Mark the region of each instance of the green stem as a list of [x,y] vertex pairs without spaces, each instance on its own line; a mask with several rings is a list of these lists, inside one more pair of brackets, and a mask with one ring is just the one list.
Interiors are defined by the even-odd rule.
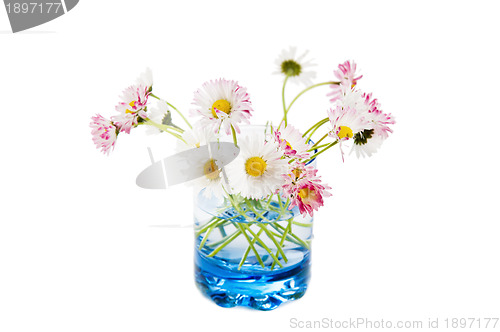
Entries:
[[334,146],[339,142],[338,140],[334,142],[329,144],[329,145],[322,150],[318,152],[305,161],[303,162],[306,163],[310,161],[318,156],[322,153]]
[[[309,244],[308,244],[299,237],[290,231],[289,230],[287,237],[289,236],[293,238],[296,241],[290,241],[296,243],[307,249],[311,249],[310,248]],[[279,233],[283,234],[285,231],[285,227],[282,226],[277,223],[269,224],[279,232]]]
[[213,227],[209,228],[209,229],[206,233],[198,248],[198,250],[201,250],[204,246],[206,242],[207,241],[209,236],[214,229],[215,229],[215,224]]
[[317,87],[325,85],[340,84],[340,82],[328,81],[329,82],[324,82],[315,84],[308,87],[300,92],[292,101],[289,105],[288,108],[285,108],[285,120],[291,107],[295,102],[298,98],[308,91],[316,87]]
[[206,256],[208,257],[212,257],[214,256],[221,250],[226,246],[229,244],[237,237],[241,234],[241,230],[239,228],[238,230],[229,236],[216,248],[208,255]]
[[138,124],[143,124],[153,126],[160,130],[168,132],[170,130],[174,131],[181,134],[185,131],[184,130],[180,128],[174,126],[163,124],[158,123],[149,118],[142,122]]
[[[214,241],[216,242],[206,244],[207,247],[212,247],[210,248],[216,247],[221,244],[227,241],[227,236],[218,241]],[[230,243],[232,241],[231,239]],[[231,234],[232,235],[235,233]]]
[[155,127],[160,130],[172,135],[173,136],[177,138],[187,144],[183,138],[182,137],[182,136],[177,133],[171,131],[169,130],[174,130],[180,133],[184,132],[183,131],[182,129],[167,125],[159,124],[155,122],[150,119],[148,119],[144,122],[143,122],[139,124],[149,125]]
[[310,150],[307,151],[310,151],[315,150],[326,145],[328,144],[324,144],[320,146],[318,144],[323,141],[327,136],[328,138],[328,133],[326,133],[319,141],[314,144]]
[[260,256],[254,246],[258,236],[262,233],[263,230],[260,230],[257,234],[257,236],[250,240],[249,239],[248,235],[244,232],[243,233],[249,241],[249,245],[246,250],[238,266],[238,270],[240,270],[249,254],[250,250],[253,250],[255,254],[257,259],[262,267],[264,267],[264,264]]
[[250,210],[264,221],[267,222],[272,222],[264,216],[259,212],[252,206],[253,202],[252,203],[249,199],[245,199],[246,204],[247,206]]
[[227,236],[226,232],[224,228],[225,224],[224,226],[225,222],[223,222],[223,223],[217,226],[217,227],[219,230],[221,234],[221,235],[223,238]]
[[284,208],[283,210],[283,206],[280,193],[277,194],[278,199],[278,203],[280,208],[280,212],[283,212]]
[[[289,234],[286,234],[286,241],[288,241],[297,245],[300,246],[304,247],[304,245],[290,236]],[[271,233],[274,233],[272,234],[278,237],[283,237],[284,233],[285,232],[281,230],[276,228],[274,225],[273,227],[275,230],[276,231]]]
[[284,207],[282,202],[280,193],[277,194],[277,195],[279,207],[280,207],[279,212],[279,214],[277,218],[275,219],[280,220],[282,216],[285,212],[286,208],[288,205],[289,200],[288,199]]
[[189,122],[179,110],[174,106],[165,100],[162,99],[152,93],[151,92],[150,96],[155,98],[161,101],[163,101],[169,106],[175,110],[181,117],[189,127],[191,129],[192,129],[192,125]]
[[269,197],[269,198],[266,203],[266,207],[268,210],[270,206],[270,202],[271,202],[274,195],[275,194],[271,194]]
[[[294,218],[292,218],[288,220],[288,224],[283,235],[282,235],[280,243],[280,247],[283,247],[284,243],[285,240],[288,233],[291,228],[291,223],[293,219]],[[270,269],[273,269],[275,264],[275,263],[274,261]],[[279,256],[278,257],[279,259]]]
[[[308,139],[307,137],[307,141],[308,143],[314,133],[323,125],[328,122],[329,122],[329,118],[327,117],[321,120],[308,130],[312,131],[309,134]],[[306,134],[302,135],[305,136]]]
[[283,212],[287,210],[288,210],[289,205],[290,201],[290,197],[287,197],[287,199],[284,205],[284,210]]
[[309,137],[306,138],[306,142],[309,142],[312,136],[317,130],[320,127],[324,124],[329,121],[329,119],[328,117],[319,121],[308,129],[303,135],[302,137],[305,137],[310,133]]
[[295,225],[303,227],[312,227],[313,224],[311,223],[302,223],[294,221],[292,223]]
[[232,124],[231,123],[231,128],[233,139],[233,141],[236,147],[238,147],[238,145],[236,133],[234,128]]
[[240,215],[246,219],[248,219],[252,222],[259,222],[253,218],[249,217],[243,210],[242,211],[239,205],[233,198],[231,194],[226,193],[230,202],[233,207]]
[[258,243],[264,248],[277,264],[281,267],[283,267],[283,266],[279,260],[264,242],[252,231],[248,225],[241,223],[240,225],[244,227],[254,238],[256,238]]
[[202,234],[203,233],[214,224],[216,224],[220,219],[216,217],[212,217],[207,223],[203,225],[198,228],[195,228],[195,236],[198,236]]
[[278,252],[281,254],[285,263],[289,261],[288,260],[283,250],[281,245],[278,242],[272,233],[267,229],[267,225],[263,224],[259,224],[259,226],[266,234],[271,240],[276,247]]
[[173,126],[162,124],[156,122],[149,118],[144,121],[145,122],[141,122],[138,124],[143,124],[153,126],[159,129],[160,130],[168,132],[170,130],[172,130],[178,133],[182,134],[184,131],[183,129]]
[[198,236],[202,234],[209,228],[213,225],[218,223],[221,221],[223,221],[225,223],[231,220],[240,216],[241,215],[237,215],[227,218],[214,217],[208,222],[204,225],[200,227],[202,228],[197,229],[195,235]]
[[[287,122],[287,109],[285,99],[285,87],[289,77],[289,75],[288,74],[285,78],[282,89],[282,100],[284,116],[282,122],[284,121],[285,126],[286,128]],[[280,125],[281,127],[281,124]],[[278,128],[279,130],[279,127]]]
[[307,152],[310,152],[315,150],[320,149],[330,144],[331,143],[326,143],[318,146],[314,146],[313,148],[307,150]]

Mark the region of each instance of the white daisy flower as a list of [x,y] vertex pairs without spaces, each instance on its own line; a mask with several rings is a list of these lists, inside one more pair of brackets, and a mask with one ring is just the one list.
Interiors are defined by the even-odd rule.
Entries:
[[374,135],[374,129],[366,129],[354,135],[352,148],[350,154],[355,153],[358,158],[367,156],[370,157],[379,149],[382,144],[384,139],[378,135]]
[[152,71],[148,66],[144,72],[140,74],[140,75],[136,81],[136,84],[148,87],[149,92],[153,91],[152,90],[153,82],[153,76]]
[[331,84],[332,91],[326,95],[332,97],[329,101],[334,102],[346,93],[347,90],[352,90],[356,85],[358,80],[364,76],[356,74],[356,70],[357,64],[353,61],[348,60],[343,63],[338,65],[339,69],[334,71],[334,74],[338,80],[339,80],[340,84]]
[[[222,198],[224,193],[223,186],[223,178],[220,165],[218,165],[217,160],[211,158],[204,153],[190,155],[189,166],[186,170],[198,177],[193,180],[186,183],[186,184],[193,187],[198,191],[204,189],[203,194],[208,198],[214,196],[217,198]],[[219,136],[210,129],[198,122],[194,124],[192,129],[186,131],[181,135],[185,142],[185,143],[179,140],[176,149],[180,152],[195,148],[199,148],[217,140]]]
[[310,60],[304,61],[304,58],[308,55],[308,50],[298,57],[296,54],[296,47],[291,47],[287,50],[283,50],[275,62],[279,69],[273,74],[282,74],[288,76],[288,80],[297,83],[301,82],[307,86],[312,85],[312,79],[316,78],[316,73],[308,69],[316,65]]
[[203,189],[203,195],[208,198],[215,197],[219,199],[223,197],[224,193],[223,184],[223,176],[222,171],[220,166],[215,159],[205,158],[207,157],[202,157],[196,160],[193,160],[193,165],[189,172],[195,172],[195,174],[202,174],[202,176],[195,179],[191,181],[187,182],[188,185],[194,187],[197,192]]
[[[147,113],[148,119],[149,119],[157,123],[161,124],[164,122],[162,122],[165,117],[170,111],[170,110],[166,102],[162,100],[160,100],[155,103],[155,106],[149,107]],[[161,130],[153,126],[147,126],[146,131],[146,133],[150,135],[154,134],[158,134],[162,132]]]
[[184,139],[185,143],[178,139],[178,144],[176,148],[178,151],[182,151],[196,147],[197,148],[210,142],[217,141],[220,137],[220,135],[214,132],[205,126],[204,127],[201,121],[194,123],[193,128],[185,131],[182,135],[183,140]]
[[343,159],[343,153],[342,146],[346,141],[350,141],[360,132],[366,129],[371,129],[370,124],[356,109],[349,106],[345,107],[338,105],[336,106],[338,107],[328,110],[328,115],[330,123],[332,126],[332,130],[327,134],[331,137],[338,141]]
[[148,115],[146,115],[148,99],[151,94],[153,82],[151,69],[147,68],[145,72],[140,75],[135,84],[125,89],[120,97],[121,100],[115,108],[119,114],[111,117],[111,120],[114,122],[121,132],[125,132],[130,134],[131,129],[138,125],[139,121],[147,119]]
[[[274,137],[280,148],[285,156],[292,158],[296,158],[300,159],[307,158],[311,155],[308,151],[310,147],[306,142],[306,140],[299,131],[291,125],[287,125],[285,128],[277,129],[274,133]],[[284,126],[284,123],[281,124]]]
[[240,154],[227,168],[229,178],[233,193],[238,193],[247,198],[260,199],[274,193],[281,188],[284,183],[283,175],[288,171],[288,161],[282,158],[283,154],[279,150],[278,144],[271,140],[266,142],[261,135],[255,135],[240,139]]
[[380,109],[380,105],[376,99],[372,98],[372,94],[363,94],[365,108],[363,107],[364,112],[363,115],[366,121],[370,122],[370,129],[366,129],[354,135],[354,143],[351,152],[355,152],[357,157],[361,157],[370,156],[375,153],[392,131],[390,125],[395,124],[395,121],[391,114],[383,113]]
[[332,130],[329,132],[329,136],[337,140],[342,141],[353,139],[354,135],[365,129],[370,129],[370,123],[354,108],[348,106],[344,108],[337,104],[337,107],[328,110],[328,114],[329,120],[332,126]]
[[346,90],[344,95],[339,98],[336,104],[344,108],[349,107],[356,110],[362,116],[366,117],[370,109],[370,105],[366,102],[366,98],[364,94],[359,90],[354,90],[350,88]]
[[240,131],[238,124],[241,122],[249,124],[249,119],[253,110],[246,88],[239,86],[236,81],[221,79],[210,81],[203,84],[201,89],[197,90],[194,95],[194,99],[193,104],[197,107],[191,112],[195,115],[201,115],[201,121],[204,126],[208,126],[216,132],[223,131],[229,136],[232,132],[232,126],[238,134]]
[[366,94],[358,90],[348,89],[336,102],[337,107],[354,110],[358,118],[363,118],[365,124],[363,129],[353,133],[352,140],[353,141],[351,153],[355,153],[357,157],[361,157],[370,156],[375,153],[392,130],[389,125],[396,123],[391,115],[383,113],[377,100],[373,98],[371,94]]

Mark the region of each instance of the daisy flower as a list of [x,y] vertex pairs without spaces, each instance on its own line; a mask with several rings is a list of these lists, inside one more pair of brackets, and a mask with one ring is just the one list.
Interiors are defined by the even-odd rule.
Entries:
[[90,126],[92,129],[91,133],[93,137],[93,141],[97,148],[101,148],[101,150],[104,154],[109,155],[109,152],[114,149],[118,133],[118,130],[114,124],[109,120],[98,114],[90,119],[92,119]]
[[308,69],[316,65],[310,60],[304,61],[304,58],[308,55],[308,50],[299,56],[296,55],[297,51],[295,47],[291,47],[287,50],[283,50],[275,62],[279,69],[273,74],[282,74],[288,77],[290,81],[297,83],[301,82],[307,86],[312,84],[312,79],[316,78],[316,73]]
[[185,168],[185,175],[187,179],[194,179],[185,183],[189,186],[194,187],[197,192],[203,190],[203,195],[208,198],[214,197],[219,199],[223,197],[224,193],[223,184],[224,186],[222,168],[218,161],[205,155],[205,153],[198,154],[194,154],[190,156],[189,163]]
[[[351,109],[351,113],[357,113],[357,117],[363,119],[366,124],[363,129],[352,133],[352,137],[353,143],[351,153],[355,153],[357,157],[361,157],[370,156],[375,153],[392,130],[389,126],[395,123],[395,121],[391,114],[386,114],[381,111],[377,99],[372,98],[372,94],[365,94],[358,90],[354,90],[350,88],[343,90],[342,94],[335,101],[337,108],[346,109]],[[329,114],[330,122],[332,122],[332,118]],[[346,134],[350,136],[351,132]]]
[[285,185],[283,186],[285,193],[291,193],[291,185],[296,185],[294,184],[303,180],[306,180],[310,181],[316,178],[317,169],[311,165],[307,165],[303,162],[295,161],[289,165],[288,173],[284,174],[283,176],[286,181]]
[[352,89],[356,86],[358,80],[362,78],[362,75],[356,76],[356,69],[357,65],[352,61],[346,61],[342,64],[338,64],[339,69],[334,71],[334,74],[341,84],[334,84],[330,85],[332,91],[326,95],[331,97],[330,101],[334,102],[338,99],[348,91]]
[[365,118],[356,109],[349,106],[345,107],[338,105],[335,107],[328,110],[328,117],[333,129],[328,133],[329,136],[341,142],[352,139],[354,135],[361,131],[365,129],[371,129],[369,122],[365,120]]
[[375,153],[384,141],[393,130],[388,126],[396,123],[391,114],[384,114],[379,108],[380,106],[376,99],[372,99],[371,94],[363,94],[365,104],[369,109],[363,114],[366,120],[370,123],[371,127],[355,134],[353,140],[354,143],[351,152],[355,152],[357,157],[361,157],[370,156]]
[[286,127],[279,130],[278,129],[274,131],[274,140],[278,143],[281,150],[286,157],[295,158],[300,159],[307,158],[311,155],[307,150],[311,147],[306,143],[306,138],[302,137],[302,134],[295,128],[291,125],[287,125]]
[[219,133],[215,133],[210,129],[205,126],[200,122],[196,122],[193,126],[193,128],[185,131],[182,135],[184,141],[178,140],[176,149],[179,151],[182,151],[196,147],[197,148],[203,145],[205,145],[211,142],[217,141],[220,137]]
[[[189,185],[195,187],[198,191],[204,188],[203,195],[208,198],[215,196],[217,198],[222,198],[224,193],[223,186],[222,170],[217,161],[204,153],[194,154],[189,161],[190,165],[185,169],[189,172],[194,175],[195,179],[186,183]],[[179,152],[188,150],[194,148],[198,148],[215,141],[220,137],[211,130],[203,126],[199,122],[194,124],[193,128],[184,132],[182,135],[184,142],[179,140],[176,148]]]
[[201,115],[201,121],[203,125],[211,128],[216,132],[222,130],[229,136],[232,131],[231,127],[233,127],[237,133],[241,133],[238,124],[241,122],[249,124],[249,119],[253,110],[246,88],[239,86],[237,82],[223,79],[219,79],[204,83],[201,88],[195,92],[193,104],[197,107],[191,113],[195,115]]
[[121,132],[125,132],[129,134],[132,127],[136,126],[141,119],[147,119],[147,113],[146,115],[148,98],[152,91],[153,80],[151,71],[148,67],[145,72],[141,74],[137,80],[135,85],[130,86],[123,91],[120,97],[121,100],[115,108],[119,113],[119,115],[113,116],[112,119],[118,127]]
[[351,154],[354,152],[358,158],[368,156],[369,158],[373,154],[378,151],[383,141],[383,139],[379,136],[374,135],[374,129],[365,129],[355,135],[353,140],[354,144],[352,145]]
[[395,124],[395,120],[391,114],[383,113],[380,109],[380,105],[376,99],[372,98],[372,93],[368,94],[363,94],[364,102],[368,107],[367,115],[366,113],[365,117],[373,124],[374,134],[386,139],[389,134],[393,132],[389,125]]
[[316,182],[308,182],[304,181],[299,183],[297,187],[297,193],[289,208],[293,208],[294,206],[298,206],[300,211],[304,216],[308,213],[312,217],[314,212],[324,205],[323,197],[328,197],[332,195],[326,190],[331,188],[327,186],[324,186]]
[[331,189],[329,186],[321,184],[321,180],[319,176],[317,176],[317,169],[310,165],[306,165],[303,163],[298,162],[291,165],[288,175],[284,175],[285,184],[283,186],[283,191],[286,196],[290,198],[291,202],[288,208],[290,211],[296,206],[298,207],[300,212],[304,216],[308,214],[312,217],[314,212],[318,210],[323,204],[323,197],[328,197],[332,195],[327,190]]
[[336,105],[339,105],[343,107],[349,107],[356,110],[359,113],[365,117],[369,111],[375,109],[378,105],[374,99],[375,103],[371,102],[364,93],[359,90],[355,90],[350,88],[345,91],[345,93],[336,101]]
[[366,129],[371,129],[370,124],[356,109],[349,106],[343,108],[340,104],[336,108],[328,109],[328,117],[333,129],[327,134],[339,142],[341,153],[343,158],[342,144],[346,141],[351,140],[360,132]]
[[149,92],[153,91],[152,90],[153,82],[153,76],[152,72],[150,68],[146,68],[146,70],[142,73],[141,73],[136,81],[136,85],[144,86],[148,88]]
[[[157,123],[162,124],[165,117],[166,115],[167,117],[170,112],[170,110],[166,102],[162,100],[158,100],[155,104],[156,105],[153,107],[148,107],[147,118]],[[146,131],[147,134],[157,134],[162,132],[161,130],[153,126],[147,126]]]
[[115,108],[119,113],[119,115],[113,116],[112,119],[118,126],[121,132],[125,132],[129,134],[132,127],[138,125],[139,117],[143,119],[147,119],[146,106],[150,92],[148,87],[144,85],[138,85],[136,86],[131,86],[124,90],[121,96],[121,101]]
[[232,188],[235,193],[240,193],[243,197],[257,199],[263,198],[275,192],[280,189],[284,182],[282,175],[286,173],[288,165],[287,160],[282,158],[283,154],[279,151],[277,143],[271,140],[266,142],[261,135],[257,135],[244,138],[240,140],[240,152],[238,157],[227,167]]

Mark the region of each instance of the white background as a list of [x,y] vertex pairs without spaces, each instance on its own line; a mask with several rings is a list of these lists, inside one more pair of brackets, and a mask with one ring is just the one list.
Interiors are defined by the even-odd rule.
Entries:
[[[58,19],[20,34],[11,34],[5,10],[0,10],[1,207],[0,212],[0,331],[170,331],[204,329],[211,331],[281,331],[292,329],[291,318],[303,321],[324,319],[419,320],[471,317],[500,317],[500,251],[498,151],[500,53],[497,46],[500,27],[494,2],[310,1],[249,1],[147,1],[81,1],[72,11]],[[94,148],[88,126],[92,115],[112,116],[119,94],[148,66],[154,71],[154,92],[187,112],[194,92],[205,81],[221,77],[238,80],[249,91],[256,111],[252,123],[280,120],[282,77],[273,74],[277,55],[291,44],[308,51],[318,65],[316,83],[333,79],[333,71],[340,62],[353,58],[364,76],[358,88],[375,94],[385,111],[397,117],[394,132],[377,155],[369,159],[347,158],[343,164],[337,149],[319,160],[320,173],[333,188],[333,195],[315,217],[312,281],[305,297],[271,312],[221,308],[202,297],[193,282],[193,228],[169,228],[164,225],[191,222],[192,191],[179,185],[162,192],[135,187],[135,176],[150,163],[146,147],[151,146],[158,159],[172,152],[173,137],[146,136],[142,127],[119,137],[116,148],[108,158]],[[303,130],[326,115],[328,87],[320,87],[300,99],[291,110],[290,121]],[[301,87],[289,85],[288,101]]]

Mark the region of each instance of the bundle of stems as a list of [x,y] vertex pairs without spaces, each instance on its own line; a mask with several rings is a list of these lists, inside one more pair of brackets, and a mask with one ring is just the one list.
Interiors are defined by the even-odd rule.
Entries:
[[[288,209],[289,200],[284,202],[279,194],[271,195],[265,200],[256,200],[239,197],[235,195],[229,195],[225,205],[219,212],[217,216],[212,217],[209,221],[195,229],[196,237],[203,236],[198,247],[200,251],[204,249],[208,252],[207,257],[213,257],[239,237],[243,236],[249,243],[240,261],[238,269],[242,267],[247,259],[248,255],[252,252],[262,268],[266,267],[260,251],[272,257],[271,271],[277,265],[281,267],[288,262],[285,252],[284,247],[288,245],[300,246],[306,249],[310,249],[310,240],[304,241],[294,233],[293,227],[312,227],[312,223],[302,223],[294,221],[294,217]],[[220,231],[221,239],[214,242],[207,242],[213,231]],[[227,235],[226,228],[230,224],[233,231]],[[228,214],[229,210],[236,212]],[[270,217],[270,211],[274,217]],[[280,224],[281,220],[285,225]]]

